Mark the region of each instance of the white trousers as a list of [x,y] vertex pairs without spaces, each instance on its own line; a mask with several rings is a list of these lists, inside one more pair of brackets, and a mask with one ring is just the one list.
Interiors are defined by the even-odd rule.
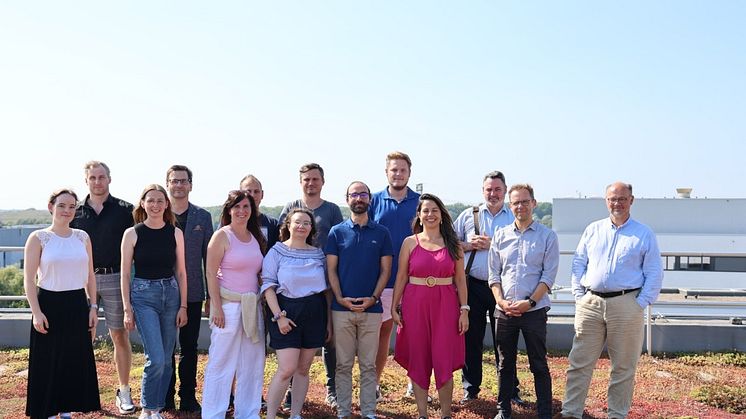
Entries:
[[259,342],[253,343],[243,330],[240,302],[225,302],[222,306],[225,318],[225,325],[222,329],[211,325],[211,339],[207,366],[206,364],[202,408],[202,418],[211,419],[224,419],[229,403],[233,378],[236,377],[236,388],[234,396],[234,418],[239,419],[250,418],[259,419],[264,378],[265,354],[265,334],[261,311],[261,305],[257,305],[257,314]]

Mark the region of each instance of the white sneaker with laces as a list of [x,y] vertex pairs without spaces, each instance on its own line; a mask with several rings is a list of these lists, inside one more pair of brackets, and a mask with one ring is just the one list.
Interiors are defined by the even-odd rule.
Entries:
[[115,405],[119,410],[120,414],[130,414],[135,411],[135,407],[132,400],[130,388],[129,387],[125,390],[118,389],[116,394],[115,401]]

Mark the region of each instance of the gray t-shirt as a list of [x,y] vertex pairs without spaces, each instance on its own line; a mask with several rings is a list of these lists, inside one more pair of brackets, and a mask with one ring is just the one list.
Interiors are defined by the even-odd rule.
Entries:
[[[317,234],[313,241],[314,245],[322,249],[325,247],[331,227],[342,222],[343,218],[340,208],[335,204],[324,200],[318,208],[311,210],[314,215]],[[310,209],[299,199],[286,204],[280,214],[279,219],[281,226],[286,216],[291,209],[298,208],[303,208]]]

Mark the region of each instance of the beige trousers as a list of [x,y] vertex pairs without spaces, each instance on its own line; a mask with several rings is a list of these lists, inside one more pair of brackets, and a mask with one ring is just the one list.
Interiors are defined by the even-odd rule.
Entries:
[[611,365],[611,371],[608,389],[608,418],[625,418],[631,406],[636,368],[642,348],[643,334],[643,309],[636,301],[637,292],[604,299],[589,292],[576,303],[575,334],[571,351],[569,355],[569,367],[567,373],[567,382],[562,411],[563,415],[581,418],[595,365],[606,343]]
[[360,409],[363,417],[375,415],[376,403],[376,392],[377,380],[375,362],[377,353],[382,313],[355,313],[348,311],[332,311],[332,321],[337,359],[336,366],[336,388],[338,408],[337,417],[346,417],[351,415],[352,391],[352,370],[355,358],[357,355],[360,373]]

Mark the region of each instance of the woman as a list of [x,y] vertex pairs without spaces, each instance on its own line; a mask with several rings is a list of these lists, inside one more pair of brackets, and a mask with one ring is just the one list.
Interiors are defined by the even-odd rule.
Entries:
[[405,238],[399,256],[399,266],[393,294],[392,317],[399,326],[394,359],[406,369],[413,384],[419,418],[427,418],[427,392],[430,382],[430,376],[433,371],[441,405],[441,417],[450,419],[453,384],[453,371],[463,368],[465,353],[463,336],[468,328],[468,318],[467,291],[462,252],[449,213],[439,198],[430,194],[422,194],[413,224],[414,235]]
[[[186,307],[186,275],[184,259],[184,240],[182,231],[174,226],[175,218],[171,210],[166,190],[161,185],[151,184],[145,188],[133,215],[136,225],[126,230],[123,236],[121,248],[121,283],[124,312],[124,324],[127,329],[133,330],[136,325],[141,337],[146,360],[143,373],[141,389],[141,400],[142,412],[139,419],[161,419],[160,410],[165,406],[165,398],[172,372],[172,356],[175,345],[177,328],[186,324],[187,318]],[[130,280],[133,261],[136,275]]]
[[211,340],[208,361],[205,371],[202,411],[202,418],[225,418],[228,407],[232,381],[236,376],[236,384],[233,418],[259,418],[263,385],[265,346],[261,306],[258,302],[259,279],[266,242],[260,229],[257,209],[254,199],[245,191],[231,191],[223,206],[221,217],[222,228],[214,233],[208,245],[207,256],[207,280],[210,299]]
[[63,189],[53,193],[48,202],[48,208],[53,218],[51,226],[31,233],[24,248],[24,287],[32,315],[30,342],[26,414],[32,418],[71,417],[70,411],[87,412],[100,410],[100,404],[96,368],[92,345],[98,319],[98,307],[93,300],[89,306],[89,299],[96,296],[96,284],[93,270],[91,244],[88,236],[84,231],[70,228],[69,224],[74,217],[78,198],[72,190]]
[[330,312],[331,294],[328,290],[325,271],[325,257],[322,251],[311,244],[316,231],[316,227],[313,215],[309,210],[297,208],[290,211],[281,226],[280,239],[267,254],[264,260],[262,272],[262,290],[268,306],[270,345],[277,353],[278,368],[270,384],[267,397],[267,419],[274,419],[291,377],[293,378],[291,411],[290,419],[299,418],[308,388],[310,366],[318,349],[331,339],[331,317]]

